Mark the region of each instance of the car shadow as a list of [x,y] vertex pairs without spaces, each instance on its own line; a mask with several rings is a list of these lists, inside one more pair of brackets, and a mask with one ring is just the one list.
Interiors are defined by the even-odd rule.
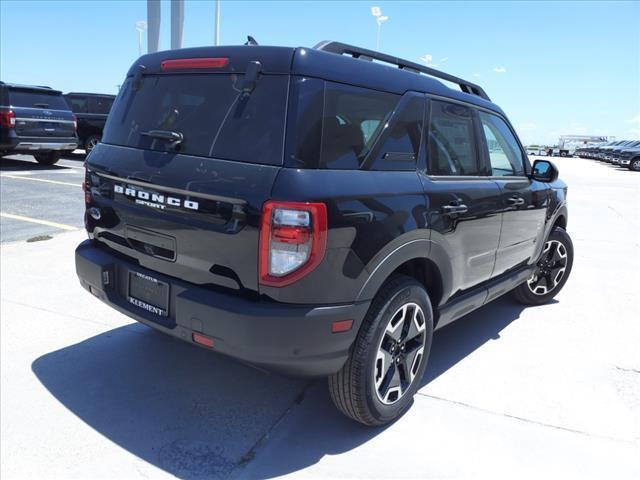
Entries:
[[[263,446],[266,433],[285,419],[288,438],[296,438],[296,451],[277,451],[264,466],[250,469],[248,476],[265,478],[296,472],[318,462],[322,457],[352,450],[382,432],[385,428],[366,428],[340,415],[331,403],[323,381],[308,382],[269,374],[156,332],[135,323],[102,333],[78,343],[44,355],[33,362],[32,371],[48,391],[71,412],[102,435],[138,457],[176,476],[183,478],[225,478],[252,461],[257,446]],[[501,331],[520,316],[523,307],[504,297],[439,330],[434,338],[429,367],[422,381],[423,388],[488,341],[499,339]],[[287,415],[291,408],[302,402],[292,414]]]
[[24,159],[17,159],[4,157],[0,158],[0,171],[19,171],[36,170],[41,171],[64,170],[69,168],[61,165],[43,165],[36,162],[34,158],[30,156],[25,156]]

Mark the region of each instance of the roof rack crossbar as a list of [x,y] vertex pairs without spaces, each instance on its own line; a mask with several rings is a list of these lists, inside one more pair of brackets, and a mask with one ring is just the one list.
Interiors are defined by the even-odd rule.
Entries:
[[421,73],[457,84],[463,92],[475,95],[489,101],[491,100],[486,93],[480,86],[449,74],[403,59],[371,50],[334,41],[324,41],[317,44],[313,49],[334,53],[341,55],[348,54],[355,58],[359,58],[363,60],[376,60],[394,65],[400,69],[410,71],[416,73]]

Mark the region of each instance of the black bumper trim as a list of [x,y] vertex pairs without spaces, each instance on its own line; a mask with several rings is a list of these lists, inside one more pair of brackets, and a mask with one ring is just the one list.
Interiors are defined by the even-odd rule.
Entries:
[[[163,332],[192,343],[192,333],[201,333],[214,339],[213,350],[268,370],[289,375],[311,377],[327,376],[339,370],[344,364],[370,302],[344,305],[299,305],[250,300],[237,295],[217,292],[145,269],[132,262],[128,262],[87,240],[76,248],[76,270],[82,286],[98,298],[122,313]],[[128,271],[135,271],[150,275],[170,285],[170,307],[168,318],[161,317],[129,303],[126,298]],[[331,333],[331,326],[334,321],[354,319],[353,327],[349,332]]]

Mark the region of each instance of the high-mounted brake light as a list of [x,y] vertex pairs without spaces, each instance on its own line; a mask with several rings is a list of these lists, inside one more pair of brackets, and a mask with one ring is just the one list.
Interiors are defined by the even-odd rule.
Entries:
[[267,201],[263,207],[260,234],[259,265],[260,284],[278,287],[286,286],[302,278],[318,266],[324,257],[327,240],[327,214],[326,205],[321,203],[289,202]]
[[15,115],[13,111],[9,110],[7,111],[0,112],[0,126],[2,126],[8,128],[15,128],[16,122]]
[[184,69],[198,69],[221,68],[229,64],[229,58],[220,57],[218,58],[191,58],[167,60],[161,61],[161,67],[162,71]]

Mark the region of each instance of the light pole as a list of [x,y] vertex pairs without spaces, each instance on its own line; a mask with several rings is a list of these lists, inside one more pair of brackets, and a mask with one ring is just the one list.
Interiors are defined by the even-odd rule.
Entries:
[[214,37],[214,45],[217,46],[219,45],[220,29],[220,0],[215,0],[215,14]]
[[380,7],[375,6],[371,7],[371,11],[372,15],[376,18],[377,26],[376,49],[379,50],[380,46],[380,35],[382,23],[390,19],[388,16],[384,16],[382,15]]
[[142,38],[143,34],[147,29],[147,22],[145,21],[137,21],[135,25],[135,27],[138,33],[138,46],[139,56],[142,56]]

